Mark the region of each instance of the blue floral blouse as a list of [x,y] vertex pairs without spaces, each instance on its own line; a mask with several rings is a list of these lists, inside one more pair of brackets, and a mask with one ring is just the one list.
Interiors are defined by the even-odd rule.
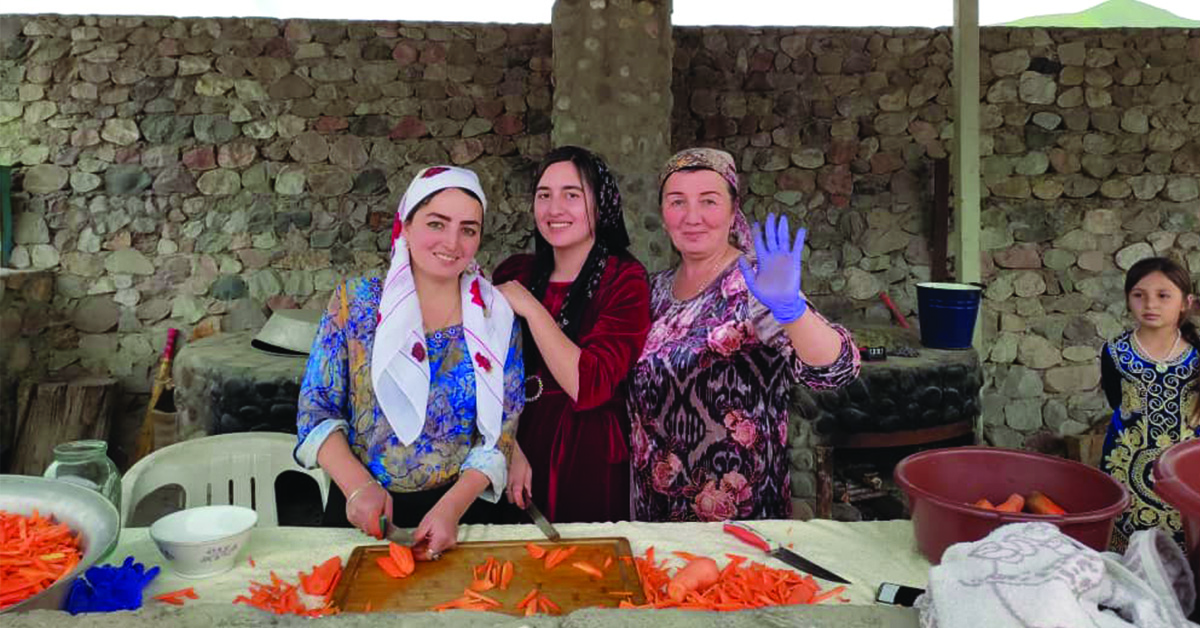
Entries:
[[419,437],[410,446],[401,445],[376,401],[371,380],[370,362],[382,289],[381,278],[363,278],[348,281],[335,290],[320,324],[308,362],[299,397],[297,462],[309,469],[317,466],[317,452],[330,433],[343,430],[353,452],[384,487],[395,492],[413,492],[436,488],[455,480],[463,469],[475,469],[487,475],[492,484],[480,497],[496,503],[506,486],[507,460],[512,450],[519,415],[524,406],[523,365],[519,326],[515,323],[505,364],[505,396],[501,435],[495,448],[487,448],[476,425],[475,376],[461,324],[426,334],[431,380],[426,422]]

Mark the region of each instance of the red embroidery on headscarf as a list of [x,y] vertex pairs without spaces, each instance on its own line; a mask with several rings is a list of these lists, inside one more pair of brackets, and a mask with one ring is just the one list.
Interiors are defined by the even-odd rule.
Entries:
[[425,349],[421,343],[417,342],[412,346],[411,355],[419,361],[424,361],[426,357]]
[[391,239],[393,244],[400,235],[401,235],[403,227],[402,228],[403,222],[398,214],[397,216],[392,229],[392,235]]
[[475,360],[478,366],[486,372],[491,372],[491,364],[489,360],[484,356],[480,353],[478,351],[475,355]]
[[479,279],[477,277],[472,283],[470,287],[470,292],[472,296],[472,303],[482,308],[486,307],[482,297]]
[[435,166],[427,169],[421,176],[421,178],[430,178],[439,174],[445,172],[449,170],[449,168],[440,166]]

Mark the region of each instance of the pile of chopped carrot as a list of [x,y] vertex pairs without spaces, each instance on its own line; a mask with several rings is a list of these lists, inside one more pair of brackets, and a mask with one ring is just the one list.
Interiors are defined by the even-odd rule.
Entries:
[[184,605],[184,599],[199,599],[192,586],[187,588],[158,595],[153,599],[166,603],[178,606]]
[[497,587],[503,590],[507,589],[514,574],[514,564],[510,561],[506,561],[502,564],[493,557],[489,557],[485,562],[473,568],[473,579],[469,587],[472,591],[479,592],[490,590]]
[[73,569],[81,559],[80,541],[67,525],[42,516],[35,510],[30,516],[0,511],[0,609],[16,604],[43,591]]
[[[314,567],[311,574],[299,573],[299,586],[279,578],[274,571],[270,572],[271,583],[267,584],[255,581],[250,581],[249,596],[239,595],[234,599],[233,604],[244,604],[276,614],[294,614],[303,616],[316,617],[331,615],[339,612],[332,602],[333,593],[342,573],[341,558],[336,556],[319,565]],[[323,604],[314,608],[309,608],[300,597],[300,591],[306,594],[321,597]]]
[[[747,558],[727,553],[730,562],[717,574],[715,583],[700,589],[686,592],[681,601],[673,600],[667,591],[673,577],[666,567],[666,560],[656,563],[653,546],[643,556],[635,558],[634,562],[641,578],[647,604],[637,605],[628,599],[620,601],[619,608],[678,608],[702,610],[728,611],[748,609],[777,605],[816,604],[838,596],[846,590],[842,585],[823,592],[812,576],[798,574],[793,570],[771,568],[753,561],[747,566],[743,565]],[[690,562],[705,559],[683,552],[676,552],[678,556]]]
[[302,591],[310,595],[327,597],[331,595],[342,574],[342,564],[340,556],[334,556],[320,565],[314,567],[311,574],[299,573],[298,577]]

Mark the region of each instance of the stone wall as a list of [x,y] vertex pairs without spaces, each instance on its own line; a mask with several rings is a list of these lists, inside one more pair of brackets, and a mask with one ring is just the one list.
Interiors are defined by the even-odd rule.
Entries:
[[[1107,417],[1099,390],[1098,348],[1127,324],[1122,293],[1123,271],[1139,258],[1155,254],[1171,255],[1200,277],[1200,30],[1068,30],[985,28],[981,33],[983,232],[985,370],[988,388],[983,402],[986,441],[999,445],[1058,450],[1063,435],[1076,434]],[[876,296],[885,289],[905,314],[916,319],[915,282],[928,279],[932,162],[952,148],[951,44],[947,30],[905,29],[676,29],[674,146],[709,145],[728,149],[738,159],[746,211],[759,220],[769,211],[784,212],[810,229],[804,288],[827,314],[851,325],[891,320]],[[794,459],[798,477],[809,472],[807,455]]]
[[948,33],[927,29],[676,29],[674,146],[711,145],[726,149],[735,156],[742,176],[743,206],[751,220],[762,220],[768,212],[785,213],[808,228],[805,289],[827,313],[840,320],[888,322],[891,317],[877,295],[885,289],[905,313],[916,311],[915,282],[930,278],[927,236],[933,158],[947,157],[947,138],[951,132],[949,74],[952,57]]
[[[408,178],[420,165],[447,160],[480,170],[492,204],[482,261],[487,266],[525,245],[529,170],[550,144],[552,99],[551,27],[298,21],[22,16],[3,20],[0,53],[0,162],[18,165],[16,266],[56,271],[49,325],[58,336],[32,359],[52,371],[67,367],[112,372],[134,391],[144,390],[167,327],[241,329],[261,323],[263,307],[318,306],[341,277],[383,271],[392,209]],[[1200,168],[1200,31],[983,29],[981,64],[985,304],[986,438],[994,444],[1044,446],[1103,417],[1095,351],[1126,324],[1120,286],[1123,269],[1144,254],[1170,253],[1200,274],[1196,176]],[[877,295],[885,289],[908,317],[916,316],[915,282],[929,277],[928,225],[932,164],[952,147],[951,41],[945,29],[675,28],[671,146],[716,145],[734,152],[742,171],[745,207],[757,219],[772,210],[785,212],[809,228],[805,288],[825,313],[851,324],[890,321]],[[635,238],[656,238],[650,220],[634,226]]]
[[1200,30],[1097,30],[985,29],[981,35],[982,125],[985,129],[981,168],[988,197],[982,201],[982,241],[987,288],[984,303],[984,333],[990,352],[985,366],[992,385],[983,403],[989,440],[997,445],[1053,448],[1059,436],[1081,433],[1111,414],[1099,390],[1098,352],[1103,342],[1129,325],[1123,294],[1124,271],[1140,258],[1155,255],[1171,256],[1200,278]]
[[12,264],[18,268],[55,269],[52,324],[69,336],[37,358],[54,371],[75,364],[117,375],[131,392],[148,391],[151,367],[170,327],[229,330],[260,325],[263,307],[322,307],[334,285],[348,276],[384,272],[394,207],[413,173],[426,164],[452,162],[479,171],[490,201],[482,261],[486,266],[523,247],[532,222],[527,215],[529,171],[550,144],[550,27],[259,20],[21,16],[3,20],[14,35],[6,41],[0,65],[0,162],[16,165],[16,243]]

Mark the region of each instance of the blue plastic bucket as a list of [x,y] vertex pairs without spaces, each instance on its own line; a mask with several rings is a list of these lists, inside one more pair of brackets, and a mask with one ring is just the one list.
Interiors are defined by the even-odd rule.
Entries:
[[925,347],[943,349],[963,349],[971,347],[982,291],[979,286],[957,283],[924,282],[917,284],[918,307],[921,341]]

